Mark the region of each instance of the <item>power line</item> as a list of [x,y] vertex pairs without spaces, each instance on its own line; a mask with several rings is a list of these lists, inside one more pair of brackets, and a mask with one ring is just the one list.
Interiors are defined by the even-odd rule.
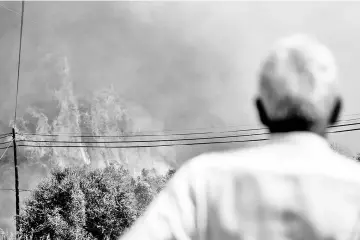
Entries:
[[[0,8],[2,8],[16,14],[17,15],[21,16],[21,12],[19,12],[10,8],[9,8],[3,4],[0,4]],[[29,21],[35,23],[35,24],[39,24],[38,22],[31,20],[27,20],[29,23]]]
[[24,10],[24,0],[22,2],[21,18],[20,29],[20,30],[19,51],[18,56],[17,77],[16,92],[15,110],[14,117],[14,128],[16,124],[17,114],[18,98],[19,86],[20,70],[21,64],[21,58],[22,42],[23,28]]
[[3,139],[8,137],[12,135],[11,134],[7,134],[9,135],[0,136],[0,139]]
[[[60,143],[91,144],[103,144],[124,143],[143,143],[164,142],[168,142],[189,141],[207,140],[220,139],[234,138],[243,137],[247,137],[258,136],[267,135],[270,133],[253,133],[253,134],[231,135],[221,136],[201,137],[174,139],[162,139],[140,140],[135,140],[113,141],[70,141],[48,140],[24,140],[26,139],[19,140],[19,142],[36,143]],[[336,126],[336,127],[345,126],[359,125],[360,123],[352,123],[350,124],[345,124]]]
[[77,147],[97,148],[149,148],[156,147],[177,146],[182,146],[199,145],[214,144],[235,143],[255,142],[269,140],[264,138],[262,139],[256,139],[242,140],[224,141],[210,142],[190,143],[179,143],[167,144],[147,145],[130,145],[124,146],[126,145],[120,146],[85,146],[87,145],[82,146],[76,145],[78,146],[72,145],[60,145],[52,146],[46,145],[42,146],[36,145],[20,144],[17,146],[34,147],[55,147],[70,148],[74,147],[79,148]]
[[84,143],[91,144],[112,143],[134,143],[155,142],[164,142],[185,141],[203,140],[216,139],[233,138],[240,137],[259,136],[263,135],[267,135],[269,133],[256,133],[252,134],[234,135],[206,137],[186,138],[178,139],[161,139],[143,140],[139,140],[111,141],[72,141],[44,140],[26,140],[22,139],[17,142],[28,142],[47,143],[54,143],[52,142],[61,143]]
[[210,134],[218,134],[225,133],[242,132],[258,130],[266,130],[266,128],[262,128],[264,129],[243,129],[233,130],[218,132],[209,131],[207,132],[201,132],[183,133],[165,134],[161,134],[161,132],[158,133],[160,134],[134,134],[133,132],[123,133],[123,135],[72,135],[64,133],[65,134],[46,134],[26,133],[19,133],[22,135],[36,136],[53,137],[60,137],[64,136],[71,137],[92,138],[101,137],[151,137],[156,137],[177,136],[195,135]]
[[[124,133],[121,135],[71,135],[74,134],[78,134],[76,133],[62,133],[48,134],[26,133],[19,133],[19,135],[28,136],[54,137],[89,138],[116,138],[123,137],[127,138],[140,137],[160,137],[183,136],[195,135],[216,134],[221,134],[241,132],[268,130],[267,128],[250,128],[246,129],[242,129],[222,131],[216,132],[212,131],[200,132],[180,133],[166,134],[162,134],[166,131],[158,132],[158,134],[137,134],[134,132],[130,132]],[[331,128],[346,126],[356,125],[360,124],[360,123],[351,123],[349,124],[339,124],[328,127]],[[360,120],[360,118],[352,118],[354,119],[349,119],[340,121],[338,122],[347,121]],[[151,132],[155,133],[157,132],[153,131]],[[152,131],[147,131],[150,132]]]
[[18,15],[21,16],[21,13],[18,12],[14,10],[9,8],[2,4],[0,4],[0,7],[5,9]]
[[[7,149],[7,147],[0,147],[0,151],[1,150]],[[10,147],[12,147],[11,145]]]
[[11,146],[12,142],[11,140],[10,143],[6,148],[2,155],[1,154],[0,161],[5,155],[5,154],[10,146]]
[[[187,136],[209,134],[229,134],[239,132],[246,132],[256,130],[268,130],[265,128],[262,129],[242,129],[234,130],[219,132],[204,132],[182,133],[173,134],[151,135],[143,135],[145,134],[122,136],[124,135],[97,135],[93,136],[81,135],[77,135],[73,136],[69,135],[37,134],[22,134],[25,135],[32,136],[55,137],[60,137],[65,136],[69,137],[94,138],[113,138],[126,137],[124,138],[131,137],[164,137]],[[211,138],[218,139],[234,137],[242,137],[262,135],[266,135],[269,133],[253,133],[251,134],[233,135],[206,137],[200,137],[177,139],[164,139],[142,140],[125,140],[120,142],[136,143],[137,142],[146,142],[167,141],[173,141],[190,140],[213,139]],[[52,142],[67,143],[71,143],[75,141],[70,141],[36,140],[21,140],[19,141],[36,142]],[[328,128],[329,129],[340,127],[352,126],[360,124],[360,122],[355,123],[350,123],[333,125]],[[115,143],[120,141],[111,141],[101,142],[97,141],[97,142],[86,141],[85,143]],[[359,120],[358,118],[353,120]]]
[[[245,137],[260,136],[264,135],[268,135],[270,133],[251,133],[253,134],[230,135],[222,136],[204,137],[200,137],[176,139],[162,139],[142,140],[138,140],[110,141],[69,141],[47,140],[27,140],[23,139],[18,141],[21,142],[25,142],[44,143],[76,143],[93,144],[110,143],[108,144],[115,143],[141,143],[162,142],[167,142],[188,141],[206,140],[221,139],[230,138]],[[360,123],[351,123],[349,124],[344,124],[336,126],[334,127],[346,126],[359,125]]]
[[332,133],[338,133],[345,132],[356,131],[360,130],[360,128],[354,128],[356,129],[351,129],[339,130],[331,132],[327,132],[331,134]]
[[[229,133],[236,132],[249,131],[253,131],[268,130],[264,127],[251,128],[245,129],[228,130],[218,131],[214,132],[209,129],[220,129],[223,127],[213,127],[211,128],[199,128],[187,129],[178,130],[146,131],[141,131],[141,133],[154,133],[152,134],[139,134],[139,132],[125,132],[121,134],[117,135],[92,135],[91,133],[85,134],[75,135],[80,133],[75,132],[71,132],[63,133],[55,132],[51,134],[47,134],[27,133],[23,132],[18,134],[25,135],[34,136],[55,137],[59,137],[63,136],[74,137],[90,138],[99,137],[146,137],[169,136],[173,136],[177,135],[181,136],[185,135],[189,135],[214,134]],[[360,120],[360,118],[353,118],[351,119],[347,119],[336,121],[338,125],[330,126],[330,128],[340,126],[339,123],[349,121]],[[206,130],[208,131],[184,133],[184,131],[190,131],[199,130],[202,129]],[[228,126],[225,128],[239,128],[240,125],[236,126]],[[347,116],[353,116],[360,115],[360,114],[356,114],[344,115]],[[172,134],[163,134],[167,132],[176,132]],[[175,133],[179,131],[181,133]]]
[[[59,147],[70,148],[75,147],[98,148],[134,148],[157,147],[170,146],[193,145],[215,144],[234,143],[240,143],[260,141],[270,140],[267,138],[262,138],[260,139],[235,140],[227,141],[223,141],[201,142],[190,142],[192,143],[184,142],[174,142],[177,141],[188,141],[190,140],[183,139],[177,140],[173,140],[174,143],[163,144],[151,145],[130,145],[112,146],[84,145],[37,145],[21,144],[17,146],[34,147]],[[329,134],[345,132],[356,131],[360,130],[360,128],[355,128],[351,129],[339,130],[328,132]],[[117,141],[119,142],[101,142],[110,144],[115,143],[128,143],[131,141],[125,142]],[[80,144],[86,144],[90,142],[69,142],[67,143]],[[64,143],[62,142],[52,141],[48,141],[48,143]],[[159,143],[164,141],[157,140],[152,142]],[[205,140],[203,139],[192,139],[189,141],[200,140]],[[138,141],[135,143],[145,142],[149,142],[147,141]],[[99,142],[92,142],[92,144],[99,144]],[[209,140],[215,138],[206,138]],[[22,141],[26,143],[31,141]],[[257,134],[260,135],[266,135],[264,134]]]
[[0,139],[2,139],[10,137],[12,135],[10,135],[6,136],[0,137]]
[[12,134],[10,133],[3,133],[5,134],[0,134],[0,136],[7,136]]
[[10,141],[2,142],[0,142],[0,146],[1,145],[13,142],[11,139]]
[[[125,135],[78,135],[56,134],[47,134],[25,133],[20,133],[20,135],[36,136],[51,137],[60,137],[64,136],[71,137],[92,138],[105,138],[126,137],[159,137],[180,136],[196,135],[211,134],[215,134],[230,133],[243,132],[252,131],[263,130],[267,130],[267,128],[251,128],[249,129],[242,129],[232,130],[217,132],[210,131],[206,132],[199,132],[185,133],[163,134],[140,134],[130,135],[134,133],[128,132],[130,133],[125,133]],[[331,128],[346,126],[356,125],[360,124],[360,123],[349,123],[347,124],[339,124],[328,127]],[[350,119],[353,120],[360,120],[360,118],[356,118],[354,119]]]
[[[0,191],[17,191],[15,189],[7,188],[0,188]],[[33,190],[25,189],[19,189],[20,192],[23,192],[28,191],[29,192]]]
[[360,118],[353,118],[351,119],[346,119],[337,121],[337,123],[344,122],[352,121],[356,120],[360,120]]

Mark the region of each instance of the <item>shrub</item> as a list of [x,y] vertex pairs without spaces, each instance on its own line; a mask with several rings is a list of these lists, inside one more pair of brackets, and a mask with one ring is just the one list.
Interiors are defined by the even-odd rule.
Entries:
[[154,197],[164,186],[173,173],[170,171],[164,176],[159,176],[153,171],[143,170],[141,176],[135,179],[130,176],[129,172],[122,167],[118,168],[111,166],[101,170],[92,170],[85,168],[74,168],[56,169],[52,171],[49,177],[40,184],[33,192],[31,196],[25,203],[20,216],[21,239],[45,239],[49,237],[51,239],[115,239],[125,231],[147,207]]

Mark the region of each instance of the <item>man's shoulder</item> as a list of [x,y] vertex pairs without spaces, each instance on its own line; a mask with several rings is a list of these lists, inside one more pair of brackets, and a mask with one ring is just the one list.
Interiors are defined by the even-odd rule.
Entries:
[[332,156],[331,161],[329,165],[329,169],[326,170],[333,175],[339,176],[347,180],[360,182],[360,163],[354,159],[349,158],[342,155],[334,151],[332,151],[331,158]]
[[253,166],[257,165],[259,161],[267,158],[267,153],[269,150],[267,146],[260,146],[256,147],[244,148],[240,149],[228,150],[220,152],[215,152],[205,153],[198,156],[190,160],[187,164],[191,169],[225,169],[244,168]]
[[293,148],[284,146],[280,144],[265,145],[260,146],[221,152],[206,153],[198,156],[190,160],[187,164],[190,170],[195,173],[201,173],[210,172],[214,173],[218,172],[239,173],[253,173],[270,172],[275,174],[298,175],[316,175],[331,176],[335,178],[340,178],[347,180],[360,182],[360,164],[353,160],[345,157],[329,149],[315,149],[311,152],[295,152]]

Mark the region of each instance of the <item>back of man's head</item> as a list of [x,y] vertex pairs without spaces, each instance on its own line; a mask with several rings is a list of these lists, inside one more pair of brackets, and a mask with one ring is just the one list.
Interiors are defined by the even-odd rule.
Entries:
[[303,34],[296,34],[282,39],[276,43],[274,47],[266,58],[260,71],[259,80],[259,95],[257,103],[259,110],[261,120],[266,125],[274,132],[279,131],[288,131],[305,130],[324,131],[328,124],[333,124],[337,119],[340,109],[341,104],[340,97],[337,86],[337,67],[334,57],[329,49],[314,38]]

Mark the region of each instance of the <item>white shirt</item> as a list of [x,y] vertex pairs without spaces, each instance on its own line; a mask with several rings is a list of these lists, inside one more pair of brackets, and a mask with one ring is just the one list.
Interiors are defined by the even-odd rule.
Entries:
[[360,224],[360,164],[339,155],[332,150],[325,139],[317,135],[309,133],[291,133],[271,137],[271,141],[263,146],[221,153],[204,154],[191,160],[178,170],[166,187],[150,205],[146,212],[121,239],[126,240],[241,240],[275,240],[288,239],[321,240],[356,239],[356,224]]

